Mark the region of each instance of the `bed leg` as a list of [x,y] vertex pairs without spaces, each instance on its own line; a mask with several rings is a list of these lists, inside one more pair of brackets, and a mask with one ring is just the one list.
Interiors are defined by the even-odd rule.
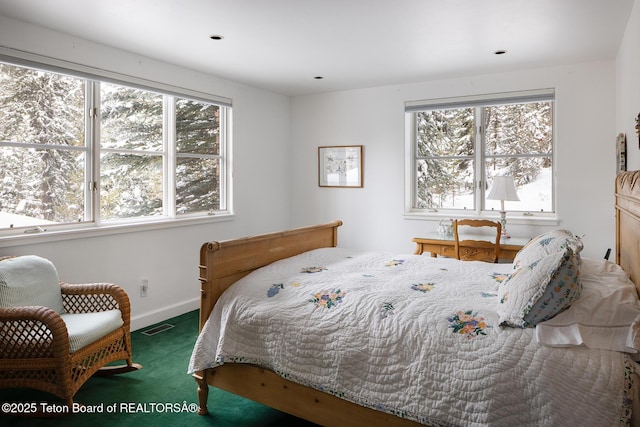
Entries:
[[193,376],[196,381],[198,385],[197,391],[199,404],[198,413],[200,415],[204,415],[208,414],[207,403],[209,391],[209,387],[205,379],[204,372],[198,372],[193,374]]

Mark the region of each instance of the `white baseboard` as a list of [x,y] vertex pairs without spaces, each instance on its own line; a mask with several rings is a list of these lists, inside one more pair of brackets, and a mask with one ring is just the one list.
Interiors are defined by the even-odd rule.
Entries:
[[166,320],[200,308],[200,298],[195,298],[195,299],[168,306],[136,316],[131,317],[131,331],[135,331]]

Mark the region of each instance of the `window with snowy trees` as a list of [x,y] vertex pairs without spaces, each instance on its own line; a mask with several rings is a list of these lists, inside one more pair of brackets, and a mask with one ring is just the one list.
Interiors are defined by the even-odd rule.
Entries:
[[513,94],[499,94],[483,97],[474,97],[411,102],[406,104],[407,118],[407,151],[411,164],[407,169],[410,174],[407,183],[410,205],[407,210],[411,212],[459,212],[465,210],[475,214],[494,209],[500,210],[500,201],[486,200],[494,175],[513,175],[519,201],[506,202],[506,210],[519,211],[524,215],[545,215],[554,213],[553,182],[553,119],[554,94],[551,89]]
[[91,226],[121,222],[147,222],[151,220],[206,216],[227,211],[227,134],[229,106],[140,87],[88,78],[41,69],[0,62],[0,231],[35,232],[52,227]]

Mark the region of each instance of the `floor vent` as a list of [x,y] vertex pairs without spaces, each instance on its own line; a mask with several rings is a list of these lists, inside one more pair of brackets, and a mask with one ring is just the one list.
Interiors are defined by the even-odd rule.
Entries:
[[163,324],[161,325],[160,325],[142,332],[143,335],[152,336],[172,328],[174,327],[174,325],[168,324]]

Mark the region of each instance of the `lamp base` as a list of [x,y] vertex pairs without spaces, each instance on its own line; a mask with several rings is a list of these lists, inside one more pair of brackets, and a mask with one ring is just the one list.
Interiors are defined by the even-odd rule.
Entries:
[[502,231],[501,232],[501,239],[510,239],[511,237],[508,233],[506,229],[506,211],[502,210],[501,212],[500,210],[501,219],[500,219]]

